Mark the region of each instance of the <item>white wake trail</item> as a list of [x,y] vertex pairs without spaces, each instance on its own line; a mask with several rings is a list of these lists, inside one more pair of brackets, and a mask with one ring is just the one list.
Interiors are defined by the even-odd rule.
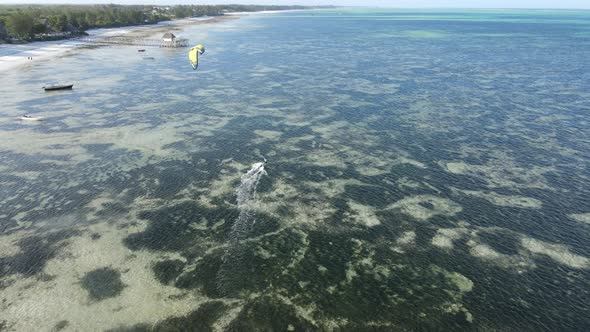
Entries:
[[260,162],[252,165],[251,169],[241,177],[241,181],[240,186],[236,189],[237,203],[239,211],[238,218],[232,226],[229,236],[229,243],[222,259],[222,264],[217,275],[217,283],[219,291],[224,295],[229,296],[236,296],[241,289],[245,281],[242,275],[246,269],[248,263],[244,260],[242,240],[246,240],[255,222],[254,213],[252,204],[255,202],[257,186],[263,175],[267,175],[265,168],[265,163]]
[[267,175],[264,166],[265,166],[263,162],[259,162],[252,165],[251,169],[245,174],[241,178],[241,183],[236,191],[238,207],[241,211],[243,208],[247,208],[247,204],[255,199],[256,193],[256,188],[260,179],[263,175]]

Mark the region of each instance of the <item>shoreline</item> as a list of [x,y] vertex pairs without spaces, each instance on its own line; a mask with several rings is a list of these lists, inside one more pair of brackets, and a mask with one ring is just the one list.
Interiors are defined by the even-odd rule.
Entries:
[[[0,45],[0,73],[13,69],[32,65],[71,53],[89,46],[105,46],[92,43],[80,41],[76,38],[54,41],[42,41],[23,44],[4,44]],[[91,36],[105,37],[114,36],[122,36],[140,38],[144,38],[156,35],[170,31],[179,31],[188,26],[219,23],[229,20],[238,19],[240,15],[226,15],[222,16],[211,16],[183,19],[168,21],[164,21],[151,25],[141,25],[113,28],[99,28],[86,31]],[[32,61],[27,58],[32,56]]]
[[281,10],[267,10],[263,11],[245,12],[235,12],[225,13],[224,16],[246,16],[256,14],[273,14],[277,13],[290,12],[307,11],[315,9],[316,8],[309,8],[307,9],[301,9]]

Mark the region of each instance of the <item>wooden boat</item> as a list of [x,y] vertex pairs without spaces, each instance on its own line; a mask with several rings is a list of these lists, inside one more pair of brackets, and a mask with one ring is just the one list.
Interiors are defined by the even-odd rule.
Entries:
[[36,117],[28,115],[25,114],[20,117],[21,120],[28,121],[41,121],[44,119],[41,117]]
[[45,86],[42,88],[46,91],[65,90],[72,89],[73,85],[74,84],[64,84],[62,85],[51,85]]
[[136,51],[141,52],[145,52],[145,49],[139,49]]

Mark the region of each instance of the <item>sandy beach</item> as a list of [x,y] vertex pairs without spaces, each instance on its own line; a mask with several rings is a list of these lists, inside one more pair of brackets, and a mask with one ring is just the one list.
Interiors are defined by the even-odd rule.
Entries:
[[[83,42],[75,38],[57,41],[37,42],[25,44],[4,44],[0,45],[0,72],[24,66],[28,66],[43,62],[56,57],[63,56],[69,53],[86,46],[93,45],[87,42]],[[86,32],[90,35],[96,37],[123,36],[141,38],[153,37],[158,38],[162,34],[168,31],[181,31],[183,27],[204,24],[210,24],[237,18],[236,14],[231,16],[211,17],[205,17],[193,18],[169,21],[164,21],[154,25],[131,26],[116,28],[107,28],[93,29]]]

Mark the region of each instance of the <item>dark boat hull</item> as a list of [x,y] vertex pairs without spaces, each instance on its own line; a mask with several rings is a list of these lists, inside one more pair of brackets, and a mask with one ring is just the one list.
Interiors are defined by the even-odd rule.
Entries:
[[68,90],[73,88],[73,84],[68,84],[70,85],[62,85],[54,86],[44,87],[42,88],[46,91],[65,90]]

